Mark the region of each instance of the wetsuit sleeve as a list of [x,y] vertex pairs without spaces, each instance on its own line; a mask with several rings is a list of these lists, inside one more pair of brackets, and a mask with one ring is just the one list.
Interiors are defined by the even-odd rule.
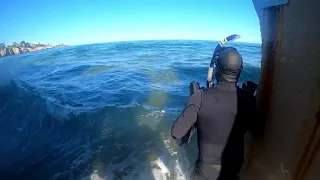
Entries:
[[257,107],[256,100],[254,96],[251,96],[249,100],[249,110],[248,125],[248,130],[251,132],[254,137],[259,137],[261,135],[263,128],[263,126],[261,122],[261,119],[258,112]]
[[199,110],[200,111],[202,99],[202,91],[197,91],[191,95],[182,113],[174,123],[171,130],[171,134],[173,138],[178,139],[179,139],[186,135],[186,134],[192,126],[196,123],[198,114]]

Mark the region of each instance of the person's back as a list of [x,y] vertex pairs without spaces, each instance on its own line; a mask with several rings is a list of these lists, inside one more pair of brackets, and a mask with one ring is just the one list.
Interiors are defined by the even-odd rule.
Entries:
[[255,123],[257,119],[256,102],[255,98],[252,91],[250,89],[249,91],[237,88],[237,114],[234,121],[232,128],[229,134],[227,142],[225,145],[223,152],[221,156],[221,169],[219,177],[219,180],[229,180],[236,179],[239,172],[240,172],[244,159],[244,137],[247,131],[251,131],[253,134],[257,134],[255,127],[258,127]]
[[203,157],[199,157],[201,161],[205,163],[216,164],[220,164],[220,155],[223,150],[228,138],[228,133],[225,132],[230,132],[237,112],[237,89],[234,83],[220,83],[208,89],[203,90],[202,97],[202,103],[201,108],[198,114],[197,131],[199,139],[199,154]]
[[[206,89],[197,91],[191,95],[183,112],[174,124],[172,130],[172,136],[175,138],[182,138],[194,124],[197,128],[199,154],[195,169],[191,175],[191,179],[217,179],[219,175],[219,165],[222,165],[219,179],[226,179],[231,178],[235,179],[241,167],[243,159],[243,144],[244,134],[247,128],[247,123],[241,123],[247,117],[246,113],[250,111],[245,108],[241,108],[238,106],[245,107],[245,105],[239,105],[239,103],[243,103],[249,96],[236,86],[242,67],[242,58],[235,48],[223,48],[216,63],[216,71],[215,75],[218,83],[216,85]],[[231,162],[232,158],[240,162]]]

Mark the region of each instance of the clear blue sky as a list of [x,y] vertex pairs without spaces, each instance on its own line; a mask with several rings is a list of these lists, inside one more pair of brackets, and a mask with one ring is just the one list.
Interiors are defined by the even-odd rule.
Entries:
[[134,40],[180,39],[219,40],[231,34],[235,33],[240,34],[242,38],[238,41],[251,42],[261,42],[260,33],[259,21],[253,6],[252,0],[0,0],[0,15],[1,19],[0,28],[0,41],[9,44],[23,40],[30,42],[36,42],[56,44],[63,43],[71,45],[113,41]]

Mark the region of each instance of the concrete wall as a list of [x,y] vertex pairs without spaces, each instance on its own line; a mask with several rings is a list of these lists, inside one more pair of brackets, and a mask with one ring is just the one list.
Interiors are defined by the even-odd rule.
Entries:
[[298,179],[319,180],[320,174],[320,170],[316,171],[316,166],[320,167],[319,155],[320,153],[320,128],[316,116],[320,109],[320,1],[314,0],[290,0],[288,5],[285,5],[264,9],[263,14],[260,18],[262,34],[262,72],[257,96],[259,106],[265,125],[263,136],[253,141],[250,153],[250,157],[247,161],[244,170],[244,179],[253,180],[279,180]]

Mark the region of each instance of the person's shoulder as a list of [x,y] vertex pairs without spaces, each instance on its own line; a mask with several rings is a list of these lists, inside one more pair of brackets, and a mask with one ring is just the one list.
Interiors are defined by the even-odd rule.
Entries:
[[251,81],[246,81],[246,83],[242,83],[242,88],[241,88],[238,86],[237,85],[238,91],[238,92],[244,95],[246,95],[251,97],[253,96],[254,98],[254,94],[258,86],[257,84]]
[[202,100],[202,96],[203,92],[200,88],[199,90],[197,90],[192,94],[190,96],[188,102],[188,104],[193,104],[198,106],[199,107],[201,106]]
[[253,93],[249,91],[241,88],[239,87],[237,87],[237,94],[239,99],[241,100],[241,99],[246,102],[248,103],[250,102],[254,102],[256,100],[254,94],[251,94]]
[[219,90],[216,86],[213,86],[209,88],[203,88],[202,91],[205,92],[209,92]]
[[239,95],[246,96],[251,96],[252,94],[252,93],[246,90],[239,87],[237,87],[237,91]]
[[194,93],[189,97],[200,97],[202,95],[203,91],[203,89],[198,89],[194,91]]

